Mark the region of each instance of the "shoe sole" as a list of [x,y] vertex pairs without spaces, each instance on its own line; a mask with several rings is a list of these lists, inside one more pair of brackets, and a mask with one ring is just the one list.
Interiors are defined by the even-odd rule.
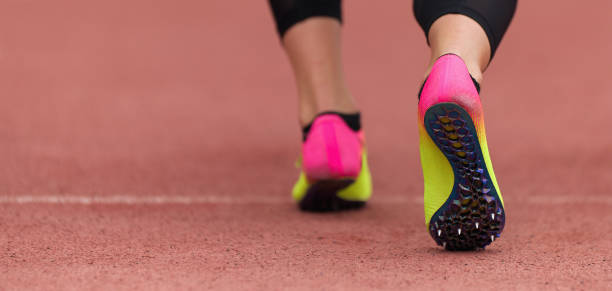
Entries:
[[442,246],[449,250],[471,250],[487,246],[500,236],[505,224],[505,212],[499,196],[492,182],[484,160],[474,123],[465,109],[454,103],[439,103],[431,107],[426,111],[424,119],[426,131],[450,163],[455,177],[453,188],[447,200],[436,212],[432,217],[429,224],[430,234],[437,244]]
[[351,185],[356,180],[350,179],[343,179],[341,180],[324,180],[318,181],[309,187],[305,196],[299,203],[300,209],[305,211],[320,212],[327,212],[334,211],[355,209],[363,207],[366,203],[363,201],[350,201],[337,197],[337,192]]

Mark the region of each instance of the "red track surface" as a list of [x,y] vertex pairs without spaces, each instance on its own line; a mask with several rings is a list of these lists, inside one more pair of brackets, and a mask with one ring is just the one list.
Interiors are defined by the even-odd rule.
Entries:
[[286,58],[281,51],[265,1],[96,1],[4,1],[0,5],[0,184],[0,289],[324,289],[612,289],[612,136],[609,131],[612,88],[611,1],[556,1],[554,7],[541,1],[521,1],[516,17],[486,77],[482,92],[490,146],[507,207],[507,227],[500,240],[484,251],[451,253],[436,247],[424,228],[416,127],[416,94],[428,54],[424,39],[411,14],[410,0],[374,6],[371,1],[346,1],[345,57],[350,85],[364,110],[376,196],[364,211],[321,215],[298,212],[288,192],[298,172],[292,166],[300,147],[294,86]]

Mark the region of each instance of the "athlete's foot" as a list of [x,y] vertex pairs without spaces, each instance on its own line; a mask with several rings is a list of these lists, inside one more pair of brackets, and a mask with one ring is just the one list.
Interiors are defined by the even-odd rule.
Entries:
[[360,127],[358,114],[349,115],[330,112],[318,114],[311,124],[304,128],[304,141],[302,147],[302,170],[298,181],[293,188],[293,197],[299,205],[302,210],[313,211],[331,211],[358,208],[364,206],[371,195],[372,190],[370,173],[368,167],[363,132]]
[[429,233],[437,244],[449,250],[467,250],[485,247],[499,237],[505,225],[505,213],[502,197],[492,167],[487,145],[482,108],[476,84],[472,79],[463,61],[457,55],[449,54],[440,57],[435,63],[423,87],[419,101],[419,121],[420,149],[425,185],[424,189],[425,217]]

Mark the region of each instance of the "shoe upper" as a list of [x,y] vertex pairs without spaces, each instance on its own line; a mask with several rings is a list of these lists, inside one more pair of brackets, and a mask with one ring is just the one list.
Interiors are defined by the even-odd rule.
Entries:
[[468,111],[473,120],[478,120],[482,114],[482,108],[478,91],[470,75],[464,62],[459,56],[452,54],[442,55],[435,63],[423,87],[419,100],[419,115],[422,120],[426,111],[433,105],[443,102],[451,102],[456,103]]
[[432,216],[445,202],[453,187],[454,181],[454,176],[451,166],[446,158],[431,139],[424,128],[424,115],[431,106],[445,102],[455,103],[465,109],[471,117],[477,132],[479,142],[485,163],[495,188],[503,205],[503,200],[493,169],[487,143],[484,125],[484,117],[478,91],[463,60],[459,56],[452,54],[448,54],[440,57],[434,64],[421,93],[418,107],[421,163],[424,177],[425,219],[427,225]]
[[308,180],[311,181],[329,179],[355,178],[359,175],[362,165],[362,155],[363,135],[361,131],[357,132],[348,127],[346,123],[338,115],[332,114],[325,114],[317,117],[313,122],[310,130],[302,147],[302,168]]

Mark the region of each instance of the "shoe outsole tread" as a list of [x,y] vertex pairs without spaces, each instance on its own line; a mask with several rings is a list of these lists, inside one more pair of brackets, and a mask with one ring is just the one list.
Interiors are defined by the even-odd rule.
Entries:
[[457,104],[453,103],[439,103],[431,107],[426,111],[424,119],[426,131],[450,163],[455,177],[452,191],[446,201],[431,218],[429,225],[430,234],[437,244],[444,247],[448,250],[471,250],[485,247],[499,237],[505,225],[505,212],[499,196],[493,184],[484,160],[474,123],[467,111]]
[[315,212],[327,212],[356,209],[361,208],[366,205],[364,201],[351,201],[345,200],[337,196],[337,192],[351,185],[356,180],[350,179],[331,179],[329,180],[323,180],[313,183],[308,189],[306,194],[303,199],[298,203],[301,210]]

